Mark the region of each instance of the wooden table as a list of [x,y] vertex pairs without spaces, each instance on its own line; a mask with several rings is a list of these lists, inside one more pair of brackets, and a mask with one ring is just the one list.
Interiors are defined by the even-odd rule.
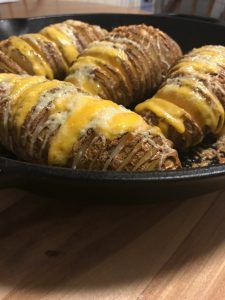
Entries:
[[86,4],[85,1],[69,0],[20,0],[20,2],[4,4],[0,4],[0,18],[5,18],[26,17],[48,15],[60,14],[85,13],[102,12],[129,13],[140,13],[145,14],[149,13],[148,11],[131,8],[121,7],[108,5],[96,4],[91,2]]
[[202,197],[169,201],[150,202],[146,204],[112,204],[87,204],[83,198],[83,204],[76,204],[77,195],[69,195],[61,200],[39,197],[26,192],[11,189],[0,191],[0,299],[20,299],[24,300],[43,299],[80,299],[84,300],[97,299],[118,300],[169,299],[197,299],[225,299],[225,192],[221,191]]
[[[208,299],[225,299],[225,191],[220,191],[199,197],[188,199],[150,201],[146,203],[127,204],[118,202],[106,204],[100,203],[87,204],[81,195],[65,195],[64,199],[59,200],[42,197],[21,190],[9,189],[0,191],[0,299],[20,299],[24,300],[43,299],[80,299],[84,300],[147,299],[189,299],[193,300]],[[42,9],[36,9],[35,14],[43,14],[43,7],[50,9],[46,1],[40,1]],[[22,17],[23,12],[22,7],[16,9],[11,3],[12,17],[18,12]],[[61,13],[66,12],[63,8],[68,9],[60,3]],[[83,6],[83,11],[88,11],[88,7]],[[82,204],[76,202],[78,196]],[[56,13],[55,9],[47,12]]]

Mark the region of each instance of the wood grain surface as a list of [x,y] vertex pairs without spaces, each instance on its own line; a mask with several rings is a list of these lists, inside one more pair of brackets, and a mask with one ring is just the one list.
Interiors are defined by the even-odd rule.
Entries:
[[0,18],[8,18],[27,17],[47,15],[61,14],[84,13],[99,13],[104,12],[127,13],[139,13],[146,14],[150,12],[133,8],[122,7],[107,5],[107,1],[105,1],[105,4],[85,3],[85,1],[67,0],[20,0],[19,2],[4,4],[0,4]]
[[77,202],[75,197],[69,195],[63,199],[53,199],[37,196],[27,192],[12,189],[0,191],[0,299],[105,299],[109,300],[116,299],[225,299],[225,190],[199,197],[187,199],[152,201],[148,203],[106,203],[93,202],[89,204],[80,196],[81,201]]

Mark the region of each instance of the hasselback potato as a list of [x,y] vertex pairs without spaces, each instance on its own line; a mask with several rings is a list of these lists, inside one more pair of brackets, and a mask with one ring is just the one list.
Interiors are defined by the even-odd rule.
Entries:
[[0,42],[0,71],[3,72],[22,74],[26,73],[32,75],[42,75],[50,79],[56,78],[59,79],[64,79],[70,65],[75,61],[77,57],[87,46],[90,43],[105,36],[107,31],[97,26],[73,20],[68,20],[64,22],[50,25],[44,28],[38,33],[31,33],[18,36],[12,36],[7,39]]
[[98,95],[104,99],[109,99],[127,106],[148,96],[157,88],[165,76],[169,68],[181,55],[181,51],[178,45],[168,35],[156,28],[142,24],[143,25],[134,25],[118,27],[101,40],[91,43],[82,53],[70,69],[66,80],[87,91],[90,93]]
[[178,61],[170,70],[167,78],[154,96],[150,99],[136,106],[136,112],[142,115],[147,121],[150,124],[158,125],[161,129],[167,138],[171,139],[179,148],[187,148],[201,142],[206,135],[210,133],[214,135],[221,133],[224,122],[225,94],[225,47],[221,46],[213,46],[209,45],[193,50]]
[[148,125],[141,116],[122,107],[113,102],[90,95],[78,89],[71,83],[54,80],[50,81],[43,76],[35,76],[8,74],[0,74],[0,140],[5,147],[22,159],[32,162],[83,169],[104,170],[115,170],[140,171],[168,169],[174,169],[179,167],[180,163],[175,150],[171,148],[171,143],[162,134],[159,128]]

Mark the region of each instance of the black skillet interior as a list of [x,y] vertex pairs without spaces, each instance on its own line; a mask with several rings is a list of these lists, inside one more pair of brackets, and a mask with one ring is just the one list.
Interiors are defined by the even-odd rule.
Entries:
[[[144,194],[146,199],[157,199],[161,197],[187,196],[201,194],[210,191],[223,188],[225,179],[225,166],[218,166],[185,170],[158,172],[135,173],[117,172],[103,172],[83,171],[52,167],[42,166],[19,161],[12,157],[10,158],[3,154],[0,158],[0,170],[1,174],[0,187],[13,186],[17,186],[37,192],[46,193],[54,196],[59,195],[71,194],[78,195],[78,192],[82,192],[84,197],[97,195],[96,196],[105,200],[110,198],[114,199],[141,199],[140,195]],[[193,48],[206,44],[218,44],[225,45],[225,25],[215,19],[211,19],[178,15],[141,15],[119,14],[72,14],[74,15],[51,16],[26,19],[8,19],[0,21],[0,40],[12,35],[17,35],[29,32],[36,32],[48,24],[53,23],[60,22],[69,18],[81,20],[93,24],[97,24],[110,30],[114,27],[121,25],[135,24],[139,24],[143,23],[157,27],[163,30],[176,40],[185,52]]]

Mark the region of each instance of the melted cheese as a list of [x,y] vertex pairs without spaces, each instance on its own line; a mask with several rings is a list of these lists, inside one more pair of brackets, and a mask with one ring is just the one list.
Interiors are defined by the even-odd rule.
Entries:
[[102,101],[90,100],[90,98],[86,98],[84,97],[80,103],[71,113],[68,117],[66,121],[61,127],[55,137],[52,139],[50,147],[48,156],[48,160],[49,164],[65,165],[71,153],[73,145],[80,135],[82,130],[87,127],[87,126],[99,111],[107,106],[109,107],[113,104],[109,101]]
[[[45,93],[45,97],[41,97],[40,100],[36,106],[34,112],[32,113],[32,117],[35,117],[41,111],[46,107],[48,106],[50,115],[55,113],[57,112],[61,112],[65,110],[70,110],[73,105],[73,100],[77,94],[77,89],[71,84],[70,84],[63,82],[59,82],[58,89],[53,93],[49,92]],[[51,106],[48,105],[52,102]]]
[[210,46],[202,46],[204,47],[194,49],[191,53],[190,58],[192,55],[196,55],[196,54],[201,56],[205,56],[218,57],[218,55],[223,54],[224,56],[225,52],[223,48],[224,47],[218,46],[212,46],[208,45]]
[[120,67],[120,64],[117,59],[116,61],[115,58],[117,57],[123,61],[127,61],[128,59],[126,54],[122,49],[114,48],[113,49],[113,44],[102,41],[103,42],[96,42],[91,44],[89,48],[88,47],[84,53],[84,55],[88,55],[96,57],[103,58],[107,61],[108,61],[113,65],[116,67]]
[[201,59],[203,58],[197,58],[199,59],[195,61],[185,60],[181,60],[176,66],[175,64],[175,69],[179,72],[186,72],[191,73],[196,70],[197,72],[206,73],[214,73],[218,72],[218,65],[214,62],[210,63],[206,60]]
[[219,46],[203,46],[203,47],[196,49],[193,50],[190,54],[190,60],[195,59],[197,60],[198,58],[206,60],[210,64],[224,65],[225,63],[225,52],[223,47]]
[[121,76],[125,81],[131,90],[133,89],[129,78],[129,74],[126,71],[126,70],[121,63],[121,61],[125,62],[125,64],[128,64],[130,68],[131,67],[133,75],[135,72],[129,61],[125,52],[121,49],[116,48],[112,48],[111,44],[108,45],[107,42],[94,42],[90,47],[86,49],[82,55],[83,57],[86,56],[90,56],[95,57],[107,63],[117,69],[117,70]]
[[[187,79],[182,80],[183,85],[186,82],[190,84],[189,86],[179,86],[172,84],[167,84],[161,89],[157,92],[156,97],[166,100],[180,107],[190,114],[197,124],[202,128],[206,125],[211,128],[212,132],[216,132],[216,131],[221,129],[221,123],[218,127],[219,120],[224,120],[224,111],[222,106],[218,100],[210,93],[206,89],[203,84],[195,80]],[[205,97],[195,92],[193,88],[195,86],[209,95],[206,96],[210,97],[211,101],[214,104],[210,105],[206,100]]]
[[44,35],[51,40],[53,40],[62,52],[63,55],[69,65],[71,65],[77,57],[79,53],[76,47],[73,43],[73,40],[64,32],[54,26],[49,26],[40,31]]
[[[184,121],[185,111],[177,106],[163,99],[162,99],[154,97],[151,99],[147,100],[144,102],[136,106],[135,110],[137,113],[141,113],[146,110],[152,111],[157,117],[162,118],[168,122],[171,126],[175,128],[177,132],[181,133],[181,134],[185,132],[185,128]],[[164,134],[167,134],[167,129],[168,129],[164,124],[162,128],[161,126],[160,128]]]
[[50,78],[53,78],[53,74],[52,70],[47,62],[36,52],[34,50],[30,45],[20,38],[15,36],[13,36],[9,38],[9,40],[11,45],[9,51],[13,50],[13,48],[17,49],[21,54],[27,58],[27,59],[32,65],[33,70],[35,75],[42,75],[46,76]]
[[[27,77],[26,75],[22,75],[22,76],[14,74],[3,73],[1,74],[0,75],[0,83],[2,86],[3,84],[4,90],[7,90],[7,96],[10,96],[15,84],[17,83],[19,79]],[[12,101],[11,96],[10,98],[10,102]]]
[[27,115],[33,106],[35,106],[39,100],[40,96],[47,91],[56,87],[59,85],[59,82],[55,80],[56,81],[47,81],[37,85],[37,86],[33,87],[32,85],[29,89],[25,89],[25,91],[21,93],[13,105],[13,111],[15,124],[19,131]]
[[20,37],[26,41],[26,42],[31,44],[32,46],[33,47],[41,51],[40,43],[38,42],[53,42],[48,39],[48,38],[43,35],[39,33],[31,33],[23,35]]
[[203,46],[203,47],[196,49],[195,49],[179,61],[172,69],[172,71],[185,72],[192,73],[194,70],[198,72],[198,76],[200,72],[202,74],[217,73],[221,69],[221,65],[224,65],[225,61],[225,52],[224,47],[218,46]]
[[16,82],[14,84],[10,94],[11,100],[12,98],[11,102],[15,102],[19,96],[32,86],[38,83],[40,83],[46,81],[46,78],[41,76],[25,76],[27,77],[23,77],[17,78]]
[[67,81],[73,83],[74,85],[82,90],[87,92],[93,95],[101,95],[102,91],[102,88],[99,83],[95,81],[91,78],[86,76],[82,76],[78,75],[79,76],[68,76]]
[[[51,42],[44,36],[40,34],[36,33],[35,34],[31,33],[32,34],[27,34],[20,37],[26,42],[36,51],[40,54],[44,61],[48,64],[50,69],[51,69],[51,77],[48,77],[48,79],[53,79],[54,77],[54,71],[53,71],[51,66],[48,62],[44,52],[43,53],[42,44],[43,42],[47,43]],[[46,51],[45,48],[44,51]]]
[[104,95],[104,91],[98,81],[94,79],[94,77],[93,73],[96,68],[98,68],[97,60],[96,58],[88,57],[79,57],[77,61],[72,67],[70,71],[72,74],[67,77],[66,80],[72,83],[77,87],[93,95]]
[[[143,119],[142,117],[135,113],[130,111],[124,111],[126,112],[122,112],[115,115],[110,119],[108,123],[108,127],[106,128],[106,132],[103,128],[104,135],[111,139],[116,137],[118,134],[126,132],[133,132],[141,130],[145,130],[149,127]],[[109,131],[110,128],[110,133]]]
[[7,73],[0,73],[0,81],[11,80],[19,79],[18,78],[19,76],[15,74]]
[[52,139],[49,151],[48,160],[49,164],[65,165],[70,157],[73,146],[79,138],[80,136],[85,134],[88,128],[92,128],[98,133],[104,135],[106,138],[111,139],[116,137],[126,132],[132,131],[149,127],[142,118],[110,101],[106,100],[100,100],[82,95],[77,99],[77,103],[74,107],[64,123],[60,128],[57,134]]
[[[68,113],[73,107],[76,99],[77,93],[76,88],[72,85],[60,82],[57,88],[53,94],[51,90],[46,92],[40,96],[39,101],[33,110],[26,125],[27,133],[29,132],[30,127],[32,123],[45,108],[48,107],[48,118],[43,120],[38,123],[36,127],[32,133],[30,140],[29,152],[31,156],[35,155],[34,149],[34,145],[40,134],[44,128],[47,129],[45,132],[39,154],[41,158],[42,153],[46,146],[46,143],[50,143],[50,139],[54,133],[65,121],[67,117]],[[25,133],[22,138],[27,139],[27,135]]]
[[[60,59],[60,64],[65,71],[68,71],[68,66],[65,60],[54,41],[49,39],[43,35],[38,33],[32,34],[34,33],[30,34],[27,34],[22,36],[23,39],[28,43],[36,50],[38,51],[43,58],[43,59],[47,60],[48,56],[46,58],[46,52],[49,51],[44,48],[46,47],[42,48],[41,43],[43,42],[48,44],[51,43],[54,47],[54,53],[51,54],[57,65],[57,58],[55,61],[55,53]],[[50,78],[48,79],[53,79],[54,77]]]

